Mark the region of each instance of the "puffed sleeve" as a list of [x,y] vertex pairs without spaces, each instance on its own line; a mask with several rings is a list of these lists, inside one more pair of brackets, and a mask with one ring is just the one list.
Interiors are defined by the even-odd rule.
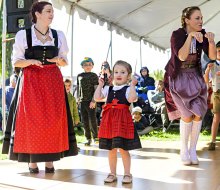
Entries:
[[15,43],[13,44],[12,59],[12,66],[14,67],[15,62],[19,60],[25,60],[25,47],[27,46],[26,37],[26,32],[25,30],[22,30],[18,31],[15,37]]
[[69,52],[69,48],[68,47],[66,38],[63,32],[61,31],[57,31],[58,35],[59,44],[60,44],[59,48],[59,52],[58,56],[64,58],[68,64],[67,56],[68,52]]
[[173,52],[178,59],[178,53],[182,46],[184,45],[185,41],[185,40],[182,35],[180,35],[181,33],[177,30],[178,31],[174,31],[172,34],[171,39],[171,46],[172,54]]
[[104,86],[106,87],[102,88],[102,94],[104,97],[105,99],[108,95],[109,90],[109,86]]

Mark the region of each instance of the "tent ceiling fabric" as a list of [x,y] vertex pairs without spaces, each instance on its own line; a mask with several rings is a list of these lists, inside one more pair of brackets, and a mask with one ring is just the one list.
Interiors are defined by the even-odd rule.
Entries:
[[116,30],[117,33],[122,34],[126,37],[130,37],[134,40],[138,40],[143,39],[144,41],[154,45],[159,48],[164,50],[170,47],[170,37],[173,30],[175,30],[181,26],[180,17],[181,19],[181,13],[184,8],[190,6],[198,6],[201,8],[204,19],[204,27],[207,31],[211,31],[215,33],[216,37],[216,41],[220,39],[220,31],[218,27],[220,18],[220,1],[218,0],[156,0],[76,0],[65,0],[73,3],[81,18],[85,20],[87,16],[90,16],[90,20],[94,23],[98,20],[101,25],[107,21],[109,30]]

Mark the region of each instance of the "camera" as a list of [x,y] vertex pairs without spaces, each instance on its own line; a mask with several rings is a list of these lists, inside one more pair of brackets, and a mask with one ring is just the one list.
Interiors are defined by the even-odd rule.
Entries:
[[108,81],[107,73],[104,73],[104,83],[106,84]]
[[[108,84],[108,76],[105,70],[108,69],[110,70],[110,66],[109,66],[108,62],[105,61],[105,62],[102,63],[102,66],[101,69],[104,73],[103,73],[103,76],[104,77],[103,80],[104,80],[104,83],[105,85]],[[104,71],[103,70],[104,70]]]
[[107,70],[105,69],[110,69],[110,67],[108,63],[106,61],[104,65],[102,65],[102,69]]

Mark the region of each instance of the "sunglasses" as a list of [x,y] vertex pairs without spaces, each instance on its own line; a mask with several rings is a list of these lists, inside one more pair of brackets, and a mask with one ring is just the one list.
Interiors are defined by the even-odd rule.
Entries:
[[83,66],[93,66],[93,64],[83,64]]

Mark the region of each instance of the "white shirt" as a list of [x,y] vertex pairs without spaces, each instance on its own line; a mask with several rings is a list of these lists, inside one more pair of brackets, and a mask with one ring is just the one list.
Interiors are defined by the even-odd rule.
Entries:
[[[105,86],[102,90],[102,93],[105,99],[108,95],[109,89],[109,86]],[[126,85],[114,86],[112,90],[116,91],[121,89],[125,86],[127,85],[125,84]],[[126,90],[126,96],[125,94],[127,101],[128,99],[128,95],[130,91],[130,85]]]
[[[220,76],[217,76],[216,73],[220,71],[220,65],[214,64],[214,65],[211,69],[211,73],[212,83],[213,91],[216,92],[219,88],[220,90]],[[219,64],[220,63],[217,59],[217,63]]]
[[[26,30],[21,30],[19,31],[18,31],[15,37],[15,42],[13,45],[12,60],[12,64],[14,67],[15,62],[19,60],[25,60],[24,53],[25,55],[25,49],[27,49],[28,48],[27,43],[26,34]],[[59,50],[58,57],[64,58],[68,64],[67,59],[67,54],[69,50],[67,44],[67,42],[65,36],[63,32],[57,30],[58,40],[58,46]],[[56,45],[54,43],[55,41],[53,37],[51,29],[49,29],[49,35],[52,40],[53,41],[47,41],[47,42],[43,44],[40,40],[37,39],[34,28],[34,26],[33,24],[31,28],[32,40],[32,46],[52,46]]]

